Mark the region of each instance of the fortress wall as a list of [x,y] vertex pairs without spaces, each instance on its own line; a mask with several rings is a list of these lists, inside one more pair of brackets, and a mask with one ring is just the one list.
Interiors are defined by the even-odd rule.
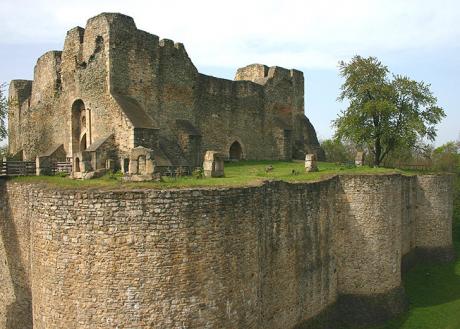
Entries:
[[49,51],[42,55],[37,61],[34,71],[34,81],[32,85],[31,107],[37,106],[41,103],[51,100],[60,92],[61,84],[61,51]]
[[[180,328],[184,325],[190,328],[289,328],[313,316],[336,301],[335,259],[330,248],[332,241],[332,226],[335,180],[304,186],[277,182],[258,187],[199,190],[110,192],[42,191],[35,187],[27,186],[34,201],[31,231],[32,277],[32,293],[34,300],[34,328],[81,328]],[[8,188],[23,193],[24,186],[13,182]],[[20,199],[9,199],[9,207],[20,207]],[[23,221],[25,216],[17,214]]]
[[[112,31],[112,27],[116,26],[121,30],[125,29],[130,30],[126,26],[135,25],[131,18],[123,15],[111,14],[102,14],[88,20],[84,32],[82,61],[79,66],[77,75],[78,87],[77,93],[68,102],[67,108],[70,109],[75,99],[82,99],[86,107],[91,110],[91,142],[94,142],[111,134],[115,135],[116,143],[123,149],[127,149],[132,146],[132,131],[129,123],[115,99],[110,94],[111,69],[112,59],[111,55],[116,46],[111,44]],[[110,49],[113,45],[114,49]]]
[[123,113],[120,105],[109,93],[110,64],[112,63],[110,56],[111,52],[111,27],[115,24],[119,29],[123,29],[126,24],[119,23],[124,19],[129,20],[126,16],[111,14],[102,14],[88,20],[85,29],[77,27],[68,31],[65,42],[62,57],[63,92],[59,99],[60,103],[55,107],[63,112],[63,116],[67,118],[67,126],[59,132],[67,137],[65,144],[66,151],[70,153],[71,147],[70,133],[63,133],[63,131],[69,131],[72,114],[71,110],[73,103],[80,98],[90,111],[88,124],[91,124],[91,143],[114,133],[116,143],[122,151],[133,147],[133,139],[132,124]]
[[401,199],[402,204],[401,211],[401,257],[407,256],[415,250],[416,242],[416,224],[417,216],[416,218],[417,204],[417,181],[416,177],[412,177],[402,176]]
[[125,328],[180,328],[184,325],[191,328],[290,328],[300,321],[311,317],[335,301],[334,258],[328,248],[332,240],[331,217],[331,195],[336,189],[327,182],[306,189],[289,202],[290,196],[297,193],[285,184],[275,183],[262,187],[237,189],[95,193],[46,192],[41,200],[44,212],[38,214],[33,226],[34,254],[34,328],[71,328],[77,322],[80,328],[112,328],[117,326]]
[[228,155],[231,144],[236,140],[241,144],[246,159],[269,159],[273,157],[274,150],[273,136],[269,136],[271,127],[264,109],[264,92],[263,87],[251,82],[243,81],[236,82],[200,74],[198,87],[199,91],[197,102],[196,121],[203,137],[202,142],[202,150],[216,150]]
[[[58,107],[62,91],[61,64],[62,51],[49,51],[39,58],[35,67],[30,102],[30,106],[23,106],[21,110],[21,119],[19,125],[14,127],[16,129],[11,129],[13,143],[11,147],[17,149],[14,151],[24,150],[24,160],[35,160],[36,156],[45,152],[52,146],[60,144],[66,144],[67,140],[66,132],[69,130],[66,124],[64,109]],[[13,123],[10,127],[13,128]]]
[[120,17],[111,24],[107,26],[109,37],[108,43],[110,60],[109,64],[110,76],[110,90],[113,94],[130,96],[134,98],[145,107],[147,101],[158,96],[158,82],[159,40],[158,36],[141,31],[137,29],[132,19],[128,17]]
[[78,80],[75,75],[75,73],[79,66],[83,61],[83,46],[84,36],[85,30],[80,27],[75,27],[67,32],[64,43],[63,51],[61,56],[62,60],[62,86],[64,91],[65,89],[66,94],[77,95],[79,92],[79,87]]
[[62,144],[66,145],[68,140],[67,133],[69,128],[65,118],[70,113],[66,113],[65,108],[61,108],[56,105],[60,102],[59,96],[50,98],[30,108],[25,102],[21,108],[21,118],[19,126],[10,126],[11,138],[15,142],[10,144],[12,153],[20,150],[24,150],[24,160],[34,161],[36,156],[45,152],[51,147],[55,145]]
[[418,205],[416,214],[417,218],[415,233],[416,239],[416,249],[419,256],[429,260],[437,261],[450,260],[454,259],[454,252],[452,242],[452,236],[451,232],[453,212],[453,177],[450,175],[424,175],[422,176],[417,176],[417,195]]
[[27,188],[7,185],[0,178],[0,291],[0,329],[25,329],[32,328],[32,311],[30,267],[30,218],[32,211],[32,201]]
[[31,95],[32,81],[28,80],[12,80],[9,86],[9,94],[8,123],[8,145],[9,153],[15,154],[22,149],[22,139],[20,127],[21,127],[24,113],[27,112]]
[[123,149],[128,150],[133,144],[133,135],[130,129],[130,123],[122,112],[120,106],[110,95],[108,84],[109,79],[108,36],[109,30],[108,26],[113,15],[101,15],[89,20],[85,30],[78,27],[69,31],[66,37],[63,52],[48,52],[39,59],[36,66],[32,91],[32,98],[30,108],[22,112],[17,149],[24,148],[26,159],[34,160],[36,156],[46,151],[51,146],[62,144],[70,155],[72,144],[70,137],[70,125],[72,113],[71,108],[75,100],[82,99],[87,109],[91,109],[91,120],[92,126],[98,129],[92,129],[91,143],[116,132],[116,143]]
[[[417,216],[417,241],[424,241],[427,248],[442,246],[448,248],[452,241],[448,218],[451,214],[451,181],[444,176],[404,177],[397,175],[335,177],[319,182],[293,184],[282,182],[269,182],[253,187],[168,190],[88,191],[60,190],[13,182],[1,185],[2,229],[0,248],[0,268],[5,288],[0,295],[0,309],[5,309],[15,300],[14,291],[21,298],[14,317],[0,313],[0,321],[26,321],[2,329],[31,329],[30,294],[33,298],[34,329],[71,328],[237,328],[281,329],[307,326],[312,319],[328,312],[329,318],[350,323],[375,323],[401,312],[405,306],[401,283],[400,265],[406,237],[410,236],[414,221],[409,219],[416,202],[420,208],[436,203],[435,212],[427,225],[432,228],[423,231]],[[428,186],[430,195],[416,200]]]
[[148,113],[155,123],[155,127],[161,129],[163,135],[171,138],[176,119],[184,119],[194,123],[195,92],[194,88],[197,76],[197,71],[190,59],[183,45],[168,39],[159,40],[158,36],[137,29],[132,18],[123,15],[111,14],[103,14],[101,18],[106,17],[109,22],[107,27],[110,39],[109,43],[110,55],[110,92],[116,95],[122,95],[134,99],[144,111]]
[[[401,211],[402,207],[401,192],[401,176],[396,175],[368,176],[340,176],[338,203],[340,214],[336,220],[336,246],[339,262],[338,289],[341,294],[368,294],[383,293],[400,286],[401,239]],[[363,271],[363,265],[367,270]]]
[[402,247],[401,240],[402,208],[407,206],[401,197],[403,180],[401,175],[345,175],[340,177],[337,208],[340,212],[335,221],[335,243],[334,248],[337,255],[338,265],[338,278],[339,308],[343,321],[356,324],[377,323],[401,313],[406,307],[404,295],[401,285],[401,257]]
[[160,53],[159,64],[159,68],[160,100],[159,98],[160,105],[159,109],[160,113],[153,113],[154,117],[163,113],[168,115],[161,123],[165,130],[164,134],[171,138],[173,134],[172,127],[174,127],[176,119],[182,119],[189,120],[192,124],[196,126],[195,113],[198,72],[188,55],[184,46],[182,43],[174,43],[174,41],[167,39],[162,39],[160,42],[159,55]]

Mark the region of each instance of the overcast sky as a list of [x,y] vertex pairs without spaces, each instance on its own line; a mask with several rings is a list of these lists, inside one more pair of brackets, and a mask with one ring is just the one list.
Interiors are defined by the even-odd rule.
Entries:
[[18,78],[31,79],[36,60],[44,51],[62,48],[66,31],[77,25],[84,27],[87,19],[101,12],[119,12],[132,16],[139,28],[164,38],[184,43],[191,59],[202,73],[232,79],[237,68],[252,63],[261,63],[303,70],[306,80],[306,113],[314,125],[320,138],[329,138],[333,133],[330,123],[345,106],[336,100],[342,80],[338,75],[337,61],[350,59],[353,55],[376,56],[395,73],[406,74],[415,79],[430,83],[439,103],[446,111],[447,117],[439,126],[437,144],[460,138],[460,55],[460,2],[452,0],[427,1],[423,0],[375,1],[370,0],[276,1],[269,0],[261,1],[238,0],[226,1],[197,1],[87,0],[70,1],[56,0],[0,0],[0,82]]

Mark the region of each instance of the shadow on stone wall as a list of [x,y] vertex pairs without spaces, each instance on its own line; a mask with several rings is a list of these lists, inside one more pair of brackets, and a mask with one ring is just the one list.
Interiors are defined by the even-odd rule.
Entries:
[[[389,221],[391,216],[397,216],[398,213],[388,214],[388,218],[373,217],[378,206],[384,204],[383,200],[391,197],[385,188],[371,188],[372,192],[368,200],[361,199],[368,193],[364,190],[366,183],[372,183],[383,186],[385,177],[366,178],[363,183],[358,177],[354,178],[341,177],[338,181],[337,188],[337,209],[340,209],[336,224],[335,249],[337,254],[338,270],[341,275],[346,275],[339,282],[337,302],[333,313],[334,327],[339,328],[359,327],[373,325],[378,325],[407,311],[409,304],[401,282],[395,282],[387,277],[381,281],[376,277],[377,268],[393,257],[396,250],[400,249],[396,245],[387,243],[394,233],[399,234],[398,220],[394,223]],[[375,236],[388,235],[381,243],[376,250],[375,246]],[[342,290],[341,281],[350,283],[350,279],[354,281],[354,287],[343,287],[347,293]],[[347,186],[347,181],[358,179],[358,186]],[[391,273],[390,263],[382,272]],[[356,273],[355,268],[359,268],[361,273]],[[368,289],[363,289],[358,285],[364,285]],[[360,263],[352,263],[358,259]],[[379,291],[372,294],[372,290]],[[352,279],[346,276],[352,275]],[[371,220],[367,220],[370,215]],[[356,288],[356,293],[352,292]]]
[[[427,194],[423,188],[419,188],[417,192],[417,203],[421,209],[417,215],[417,221],[418,221],[416,229],[417,236],[420,241],[418,241],[414,251],[415,259],[414,265],[418,263],[427,264],[431,264],[448,263],[454,261],[456,257],[454,248],[451,242],[451,237],[444,235],[440,235],[439,232],[443,233],[450,232],[450,230],[444,230],[445,228],[450,226],[450,223],[446,224],[446,220],[439,220],[439,218],[434,218],[441,216],[437,210],[441,205],[436,203],[439,201],[431,195]],[[434,234],[433,231],[438,233],[434,236],[437,241],[425,240],[426,239]],[[433,246],[434,243],[439,244],[444,243],[449,242],[444,246],[441,245]],[[447,216],[452,218],[452,212]],[[439,228],[439,225],[444,225],[445,227]],[[430,245],[430,247],[426,247],[425,245]]]
[[27,276],[28,272],[26,269],[27,265],[22,262],[23,257],[18,236],[16,224],[12,219],[12,212],[10,206],[8,194],[6,190],[6,183],[5,179],[0,179],[0,205],[2,206],[0,210],[0,219],[1,237],[5,251],[6,259],[0,260],[2,264],[0,266],[6,266],[4,273],[9,273],[12,286],[12,290],[15,296],[12,296],[13,302],[5,307],[6,313],[6,318],[2,320],[6,325],[5,329],[33,329],[31,291]]

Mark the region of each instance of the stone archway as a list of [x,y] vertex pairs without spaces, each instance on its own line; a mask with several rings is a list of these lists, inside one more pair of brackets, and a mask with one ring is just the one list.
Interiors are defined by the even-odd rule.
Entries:
[[[72,105],[72,114],[71,112],[72,120],[72,153],[75,154],[83,151],[82,147],[86,148],[86,136],[86,132],[88,128],[86,124],[87,120],[87,114],[86,107],[84,103],[81,99],[77,99]],[[84,135],[85,141],[83,144],[82,142],[82,138]]]
[[238,141],[234,141],[231,145],[229,151],[229,159],[234,161],[238,161],[242,159],[243,154],[243,150],[241,145]]

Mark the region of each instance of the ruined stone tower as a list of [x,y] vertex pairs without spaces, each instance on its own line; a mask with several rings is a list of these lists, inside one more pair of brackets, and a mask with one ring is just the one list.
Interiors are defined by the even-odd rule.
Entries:
[[104,13],[88,20],[85,29],[77,27],[67,32],[63,51],[50,51],[39,57],[35,68],[33,81],[13,80],[10,85],[9,98],[14,101],[9,114],[9,152],[20,153],[24,159],[31,159],[62,146],[67,158],[79,163],[89,159],[93,170],[103,167],[108,159],[113,160],[118,168],[123,168],[131,149],[141,146],[154,150],[156,165],[200,165],[206,150],[217,150],[232,159],[282,159],[303,158],[305,153],[316,153],[322,156],[314,128],[304,114],[304,80],[302,72],[257,64],[238,69],[234,81],[212,77],[199,73],[187,54],[184,46],[137,29],[132,18],[121,14]]

